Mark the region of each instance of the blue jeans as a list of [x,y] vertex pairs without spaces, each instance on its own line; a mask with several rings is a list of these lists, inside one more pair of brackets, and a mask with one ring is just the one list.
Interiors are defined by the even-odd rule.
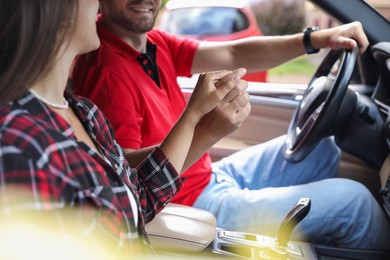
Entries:
[[282,145],[285,137],[283,136],[266,143],[251,147],[238,152],[212,164],[213,172],[210,182],[194,204],[195,207],[209,211],[216,216],[218,227],[230,230],[236,230],[273,236],[277,234],[278,228],[285,215],[301,197],[307,197],[311,199],[311,209],[308,215],[297,225],[292,234],[291,238],[296,240],[309,239],[315,242],[326,244],[331,241],[339,246],[366,249],[390,249],[390,228],[389,221],[379,205],[367,188],[358,182],[341,178],[334,178],[339,168],[340,152],[332,138],[325,138],[302,162],[295,164],[289,163],[283,158]]

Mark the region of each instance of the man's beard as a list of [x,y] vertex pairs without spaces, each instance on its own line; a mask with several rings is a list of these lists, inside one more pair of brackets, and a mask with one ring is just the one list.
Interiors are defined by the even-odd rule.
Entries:
[[127,17],[125,13],[119,12],[110,17],[111,21],[112,21],[124,29],[130,32],[137,33],[145,33],[153,29],[154,25],[155,19],[151,20],[150,19],[143,21],[133,21]]

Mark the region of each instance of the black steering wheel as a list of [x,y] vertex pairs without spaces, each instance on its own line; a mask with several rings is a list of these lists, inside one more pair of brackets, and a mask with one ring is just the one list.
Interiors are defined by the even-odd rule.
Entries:
[[298,162],[304,159],[324,137],[332,135],[334,130],[333,124],[348,88],[348,86],[354,70],[358,54],[358,47],[350,50],[333,50],[329,51],[312,78],[293,116],[288,129],[287,136],[283,147],[284,157],[290,162]]

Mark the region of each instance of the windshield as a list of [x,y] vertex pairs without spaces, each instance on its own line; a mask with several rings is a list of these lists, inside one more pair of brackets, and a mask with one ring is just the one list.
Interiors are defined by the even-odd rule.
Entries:
[[242,31],[249,27],[249,22],[245,15],[239,9],[224,7],[198,7],[196,8],[186,8],[178,9],[167,12],[162,16],[160,25],[163,30],[174,34],[203,36],[206,35],[224,35]]

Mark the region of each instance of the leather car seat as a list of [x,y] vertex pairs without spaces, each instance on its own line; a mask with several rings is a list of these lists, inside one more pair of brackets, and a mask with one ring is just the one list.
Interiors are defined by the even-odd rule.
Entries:
[[216,218],[209,212],[192,207],[169,203],[151,222],[146,225],[146,229],[150,241],[154,248],[161,250],[174,251],[181,251],[198,252],[203,250],[214,240],[216,233]]

